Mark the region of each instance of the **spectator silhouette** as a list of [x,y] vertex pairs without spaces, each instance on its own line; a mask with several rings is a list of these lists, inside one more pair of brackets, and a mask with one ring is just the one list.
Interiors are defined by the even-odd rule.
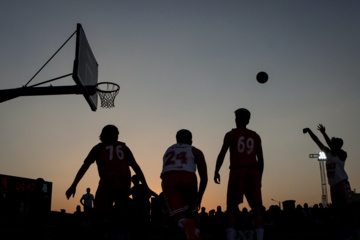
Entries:
[[93,204],[94,198],[93,194],[90,193],[90,188],[87,188],[86,190],[86,194],[83,195],[80,200],[80,203],[83,205],[84,213],[88,214],[91,213],[91,212],[93,208]]
[[226,221],[227,219],[225,214],[222,210],[221,206],[217,206],[217,209],[215,213],[215,217],[214,218],[216,227],[214,233],[215,237],[218,239],[222,238],[226,228]]
[[211,229],[209,229],[209,215],[206,211],[206,209],[205,207],[201,207],[201,210],[199,214],[200,224],[200,228],[202,233],[206,235],[207,234],[208,234]]
[[80,205],[77,205],[76,209],[74,213],[75,216],[81,216],[82,214],[81,208]]

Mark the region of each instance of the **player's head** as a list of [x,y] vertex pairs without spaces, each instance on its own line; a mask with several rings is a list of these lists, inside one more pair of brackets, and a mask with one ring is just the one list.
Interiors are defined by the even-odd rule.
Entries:
[[244,108],[240,108],[235,111],[235,115],[236,119],[235,120],[237,125],[241,126],[245,125],[246,126],[249,122],[251,114],[250,111]]
[[132,176],[131,179],[131,180],[134,185],[138,185],[140,181],[139,176],[138,178],[138,174],[137,176],[136,174]]
[[333,144],[336,148],[341,149],[343,145],[343,140],[340,138],[332,137],[331,141],[332,141]]
[[88,193],[90,193],[90,188],[87,188],[86,191]]
[[119,133],[119,132],[116,126],[112,125],[106,125],[102,130],[102,131],[100,135],[100,139],[103,143],[105,141],[108,142],[117,141]]
[[182,129],[177,132],[176,137],[177,143],[181,143],[190,144],[191,146],[192,142],[192,135],[190,131],[185,129]]

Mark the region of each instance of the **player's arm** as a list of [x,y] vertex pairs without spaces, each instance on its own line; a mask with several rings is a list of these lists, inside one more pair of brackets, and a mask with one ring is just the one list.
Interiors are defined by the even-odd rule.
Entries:
[[143,173],[140,167],[137,163],[130,149],[126,146],[125,152],[126,156],[126,158],[128,161],[129,166],[134,170],[135,174],[139,176],[139,180],[148,188],[148,186]]
[[230,145],[230,132],[229,132],[225,135],[222,147],[219,154],[217,158],[215,171],[214,178],[215,183],[220,184],[220,176],[219,171],[222,165],[227,151]]
[[324,138],[325,139],[328,146],[331,150],[332,151],[336,153],[340,158],[345,160],[347,156],[346,152],[339,148],[335,147],[333,143],[327,134],[326,131],[325,127],[321,124],[319,124],[318,127],[318,129],[322,134]]
[[258,163],[258,165],[257,169],[260,175],[260,179],[262,179],[263,172],[264,168],[264,162],[262,146],[261,142],[261,138],[259,136],[259,143],[256,150],[256,154]]
[[328,146],[331,150],[333,152],[341,159],[339,160],[345,161],[347,157],[347,153],[343,150],[336,147],[334,145],[330,138],[328,136],[326,132],[326,131],[325,127],[321,124],[319,124],[318,127],[318,129],[322,134],[324,138],[325,139]]
[[327,149],[314,133],[308,128],[304,128],[303,131],[304,134],[309,133],[309,134],[312,139],[318,146],[322,151],[327,152]]
[[86,162],[84,162],[82,166],[80,168],[72,184],[68,190],[66,192],[66,196],[68,200],[72,194],[73,198],[75,196],[76,188],[78,184],[89,168],[91,164],[92,163]]
[[327,144],[330,149],[334,150],[334,148],[331,140],[328,136],[326,132],[325,127],[321,124],[319,124],[317,128],[322,134]]
[[194,155],[198,170],[200,180],[198,196],[198,208],[200,208],[202,199],[207,185],[208,181],[207,167],[204,155],[202,151],[194,147],[193,147],[192,151]]
[[66,192],[66,196],[68,200],[72,194],[73,198],[75,196],[76,188],[78,184],[89,168],[92,163],[95,162],[96,158],[100,155],[100,151],[101,149],[100,144],[99,144],[94,147],[91,150],[85,160],[83,164],[80,168],[72,184],[68,190]]
[[159,195],[150,189],[149,188],[150,192],[150,196],[152,196],[156,198],[159,196]]

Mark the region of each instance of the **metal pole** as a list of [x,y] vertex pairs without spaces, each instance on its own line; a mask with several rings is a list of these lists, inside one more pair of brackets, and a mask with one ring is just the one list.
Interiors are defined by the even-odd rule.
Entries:
[[325,161],[320,161],[319,159],[320,171],[321,178],[322,196],[322,203],[326,208],[328,205],[327,188],[326,178],[325,167]]
[[324,156],[320,153],[318,154],[311,154],[310,153],[309,158],[317,158],[319,162],[320,169],[321,185],[322,192],[321,199],[322,204],[326,207],[328,206],[327,188],[327,184],[326,179],[327,181],[326,174],[326,167],[325,169],[326,158],[323,159]]

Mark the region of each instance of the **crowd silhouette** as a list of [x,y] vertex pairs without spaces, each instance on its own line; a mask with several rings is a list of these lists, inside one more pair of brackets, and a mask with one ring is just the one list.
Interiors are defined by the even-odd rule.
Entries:
[[[299,204],[295,205],[295,201],[291,204],[285,205],[281,208],[277,205],[272,205],[267,209],[263,207],[265,233],[263,239],[342,239],[341,230],[339,228],[341,219],[337,217],[336,210],[331,204],[325,207],[321,203],[310,206],[306,202],[303,206]],[[136,215],[136,212],[144,207],[132,203],[130,210],[133,214],[128,223],[127,239],[186,239],[184,232],[170,219],[161,193],[158,196],[151,198],[151,207],[148,220],[144,221],[143,217]],[[228,215],[226,211],[223,211],[222,207],[218,205],[217,209],[212,209],[206,212],[206,207],[202,207],[198,214],[201,222],[200,228],[202,239],[215,240],[225,240],[226,236],[225,232]],[[245,207],[237,210],[236,225],[237,232],[236,239],[253,240],[255,237],[255,229],[253,212]],[[74,226],[78,225],[78,234],[83,236],[84,232],[91,233],[91,228],[87,223],[86,218],[79,218]],[[358,216],[360,212],[360,204],[354,201],[353,208]]]
[[[324,206],[320,203],[310,206],[306,202],[303,206],[292,201],[289,205],[284,203],[281,209],[279,205],[272,205],[267,209],[263,207],[265,235],[263,239],[341,239],[341,232],[339,228],[341,219],[337,218],[336,211],[333,205]],[[24,214],[19,211],[5,214],[4,209],[2,209],[0,221],[1,239],[21,239],[32,236],[38,239],[100,239],[95,226],[96,220],[93,215],[81,210],[80,204],[74,213],[58,212],[49,212],[45,215],[43,212]],[[175,240],[186,239],[184,232],[170,219],[162,193],[149,196],[148,218],[144,218],[143,213],[144,206],[130,197],[129,200],[126,230],[126,237],[110,233],[107,239],[126,239],[130,240],[143,239]],[[207,211],[206,207],[202,207],[199,212],[201,236],[205,240],[226,240],[225,232],[228,214],[219,206],[215,209],[211,209]],[[237,239],[244,239],[253,240],[255,235],[254,218],[253,212],[246,208],[238,209],[236,219]],[[360,211],[360,202],[353,202],[353,208],[358,217]]]

